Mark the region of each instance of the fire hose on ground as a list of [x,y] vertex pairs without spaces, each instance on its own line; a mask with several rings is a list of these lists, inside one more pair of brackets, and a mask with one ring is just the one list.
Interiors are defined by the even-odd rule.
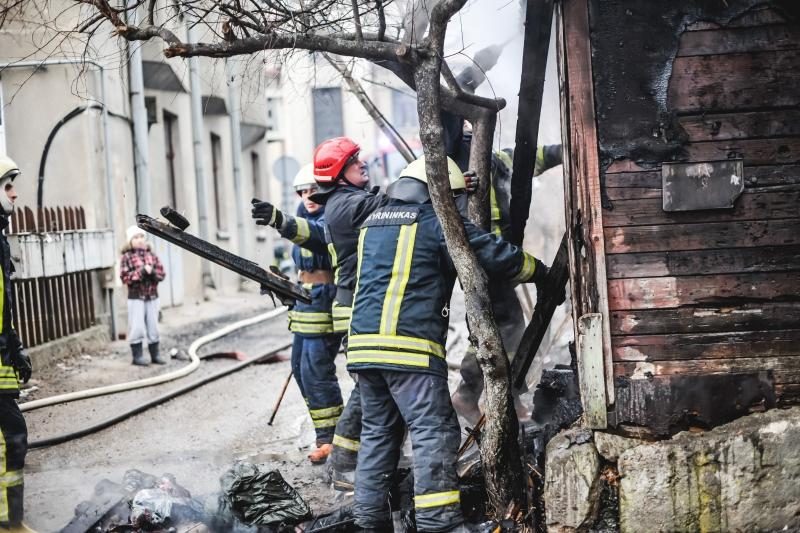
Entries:
[[[219,338],[238,330],[279,316],[288,310],[285,306],[263,314],[231,324],[194,341],[189,348],[191,360],[190,364],[176,371],[162,375],[115,385],[84,390],[25,403],[20,406],[23,411],[89,398],[142,388],[168,382],[187,375],[197,369],[203,356],[197,356],[197,351],[203,346]],[[107,419],[76,431],[56,436],[29,442],[28,448],[40,448],[59,444],[91,434],[116,424],[126,419],[211,382],[272,357],[279,352],[291,346],[291,343],[286,343],[266,353],[196,380],[181,387],[163,394]]]

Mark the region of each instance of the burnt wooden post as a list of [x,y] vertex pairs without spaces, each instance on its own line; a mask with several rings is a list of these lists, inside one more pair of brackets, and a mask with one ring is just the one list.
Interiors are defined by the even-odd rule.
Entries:
[[[602,345],[604,361],[606,397],[607,406],[614,403],[613,365],[611,348],[605,242],[602,211],[597,128],[595,118],[592,61],[587,0],[572,0],[559,5],[561,23],[558,36],[559,72],[563,131],[565,200],[567,207],[566,217],[573,316],[579,318],[588,314],[598,313],[602,315]],[[578,339],[577,320],[575,326],[575,338]]]
[[527,0],[527,6],[518,113],[511,183],[510,218],[510,238],[512,243],[520,245],[523,240],[525,227],[530,209],[532,180],[534,172],[545,75],[553,12],[553,0]]

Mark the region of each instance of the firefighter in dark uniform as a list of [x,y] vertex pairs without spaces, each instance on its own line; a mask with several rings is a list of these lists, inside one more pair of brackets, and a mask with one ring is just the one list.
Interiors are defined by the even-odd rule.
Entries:
[[[326,205],[326,227],[329,250],[335,269],[336,294],[332,309],[334,332],[346,334],[351,316],[356,269],[356,250],[359,227],[372,212],[388,202],[388,197],[376,190],[365,190],[369,180],[366,163],[359,158],[360,146],[346,136],[325,140],[316,148],[314,158],[314,173],[319,189],[312,197],[313,201]],[[333,440],[332,462],[334,473],[334,485],[338,488],[349,488],[353,481],[360,441],[361,425],[361,407],[359,389],[357,382],[337,424]],[[348,342],[345,336],[345,348]]]
[[294,335],[291,363],[293,374],[307,405],[316,433],[316,448],[308,457],[313,464],[325,463],[333,448],[332,444],[335,427],[343,410],[343,401],[336,374],[335,360],[343,334],[334,332],[331,308],[336,292],[330,258],[325,237],[325,208],[308,199],[317,189],[312,164],[308,164],[299,171],[294,180],[293,187],[302,200],[298,208],[296,217],[287,216],[268,202],[253,200],[252,215],[258,225],[269,225],[277,229],[281,235],[295,243],[292,252],[292,257],[298,269],[298,282],[311,293],[312,300],[310,304],[298,302],[289,313],[289,327]]
[[[14,298],[11,275],[14,271],[8,242],[4,234],[0,234],[0,266],[2,270],[0,293],[0,392],[0,432],[2,456],[0,460],[0,527],[16,531],[30,531],[23,524],[23,470],[27,448],[27,427],[16,400],[19,396],[19,382],[27,383],[32,373],[31,363],[13,326],[12,313]],[[13,182],[20,173],[18,166],[8,157],[0,156],[0,186],[2,190],[0,197],[0,229],[7,229],[17,196]]]
[[[449,531],[459,528],[462,521],[456,465],[461,430],[448,391],[445,346],[448,327],[448,306],[456,276],[444,239],[441,226],[429,200],[424,157],[409,164],[387,191],[391,202],[372,213],[361,226],[358,244],[357,284],[349,335],[348,370],[358,375],[363,413],[363,425],[357,471],[354,513],[357,525],[366,530],[391,531],[388,496],[399,455],[406,425],[413,445],[416,525],[419,531]],[[542,282],[548,269],[540,261],[493,234],[480,229],[463,218],[470,244],[489,276],[509,278],[515,282]],[[448,159],[450,183],[457,202],[466,202],[464,177],[456,164]]]
[[[493,312],[505,348],[512,359],[525,329],[524,316],[519,301],[512,285],[501,279],[490,280],[490,296],[493,306]],[[492,155],[490,182],[491,231],[506,240],[510,240],[510,186],[513,163],[513,152],[497,150]],[[475,423],[480,416],[478,401],[483,391],[483,379],[474,348],[470,345],[461,365],[462,380],[453,396],[457,411],[469,421]],[[458,165],[463,172],[467,169],[472,139],[471,133],[464,130],[465,119],[443,111],[442,118],[444,129],[446,152]],[[561,145],[538,146],[536,155],[534,175],[538,175],[550,168],[562,163]]]

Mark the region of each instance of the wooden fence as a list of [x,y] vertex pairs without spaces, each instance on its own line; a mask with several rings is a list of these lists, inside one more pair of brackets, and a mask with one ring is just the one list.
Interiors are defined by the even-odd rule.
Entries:
[[[95,324],[95,310],[93,292],[94,274],[87,270],[58,275],[14,280],[14,290],[16,298],[14,324],[25,346],[34,346],[66,336],[88,328]],[[84,207],[63,207],[41,208],[35,212],[26,206],[14,212],[8,234],[51,234],[63,232],[71,232],[87,229]]]

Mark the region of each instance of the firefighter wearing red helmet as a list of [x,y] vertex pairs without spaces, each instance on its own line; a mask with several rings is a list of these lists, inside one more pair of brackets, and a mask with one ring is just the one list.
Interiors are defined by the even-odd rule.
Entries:
[[[316,148],[314,156],[314,174],[320,190],[311,198],[316,202],[325,205],[328,247],[335,270],[334,279],[337,289],[332,311],[334,331],[344,333],[348,330],[352,311],[353,293],[356,281],[357,246],[360,226],[372,212],[388,203],[388,197],[376,190],[366,190],[369,179],[366,163],[359,158],[360,146],[348,137],[338,137],[324,141]],[[331,458],[333,465],[335,487],[342,489],[349,489],[354,477],[357,454],[360,445],[361,423],[361,409],[359,389],[357,383],[335,429],[333,440],[334,449]]]

